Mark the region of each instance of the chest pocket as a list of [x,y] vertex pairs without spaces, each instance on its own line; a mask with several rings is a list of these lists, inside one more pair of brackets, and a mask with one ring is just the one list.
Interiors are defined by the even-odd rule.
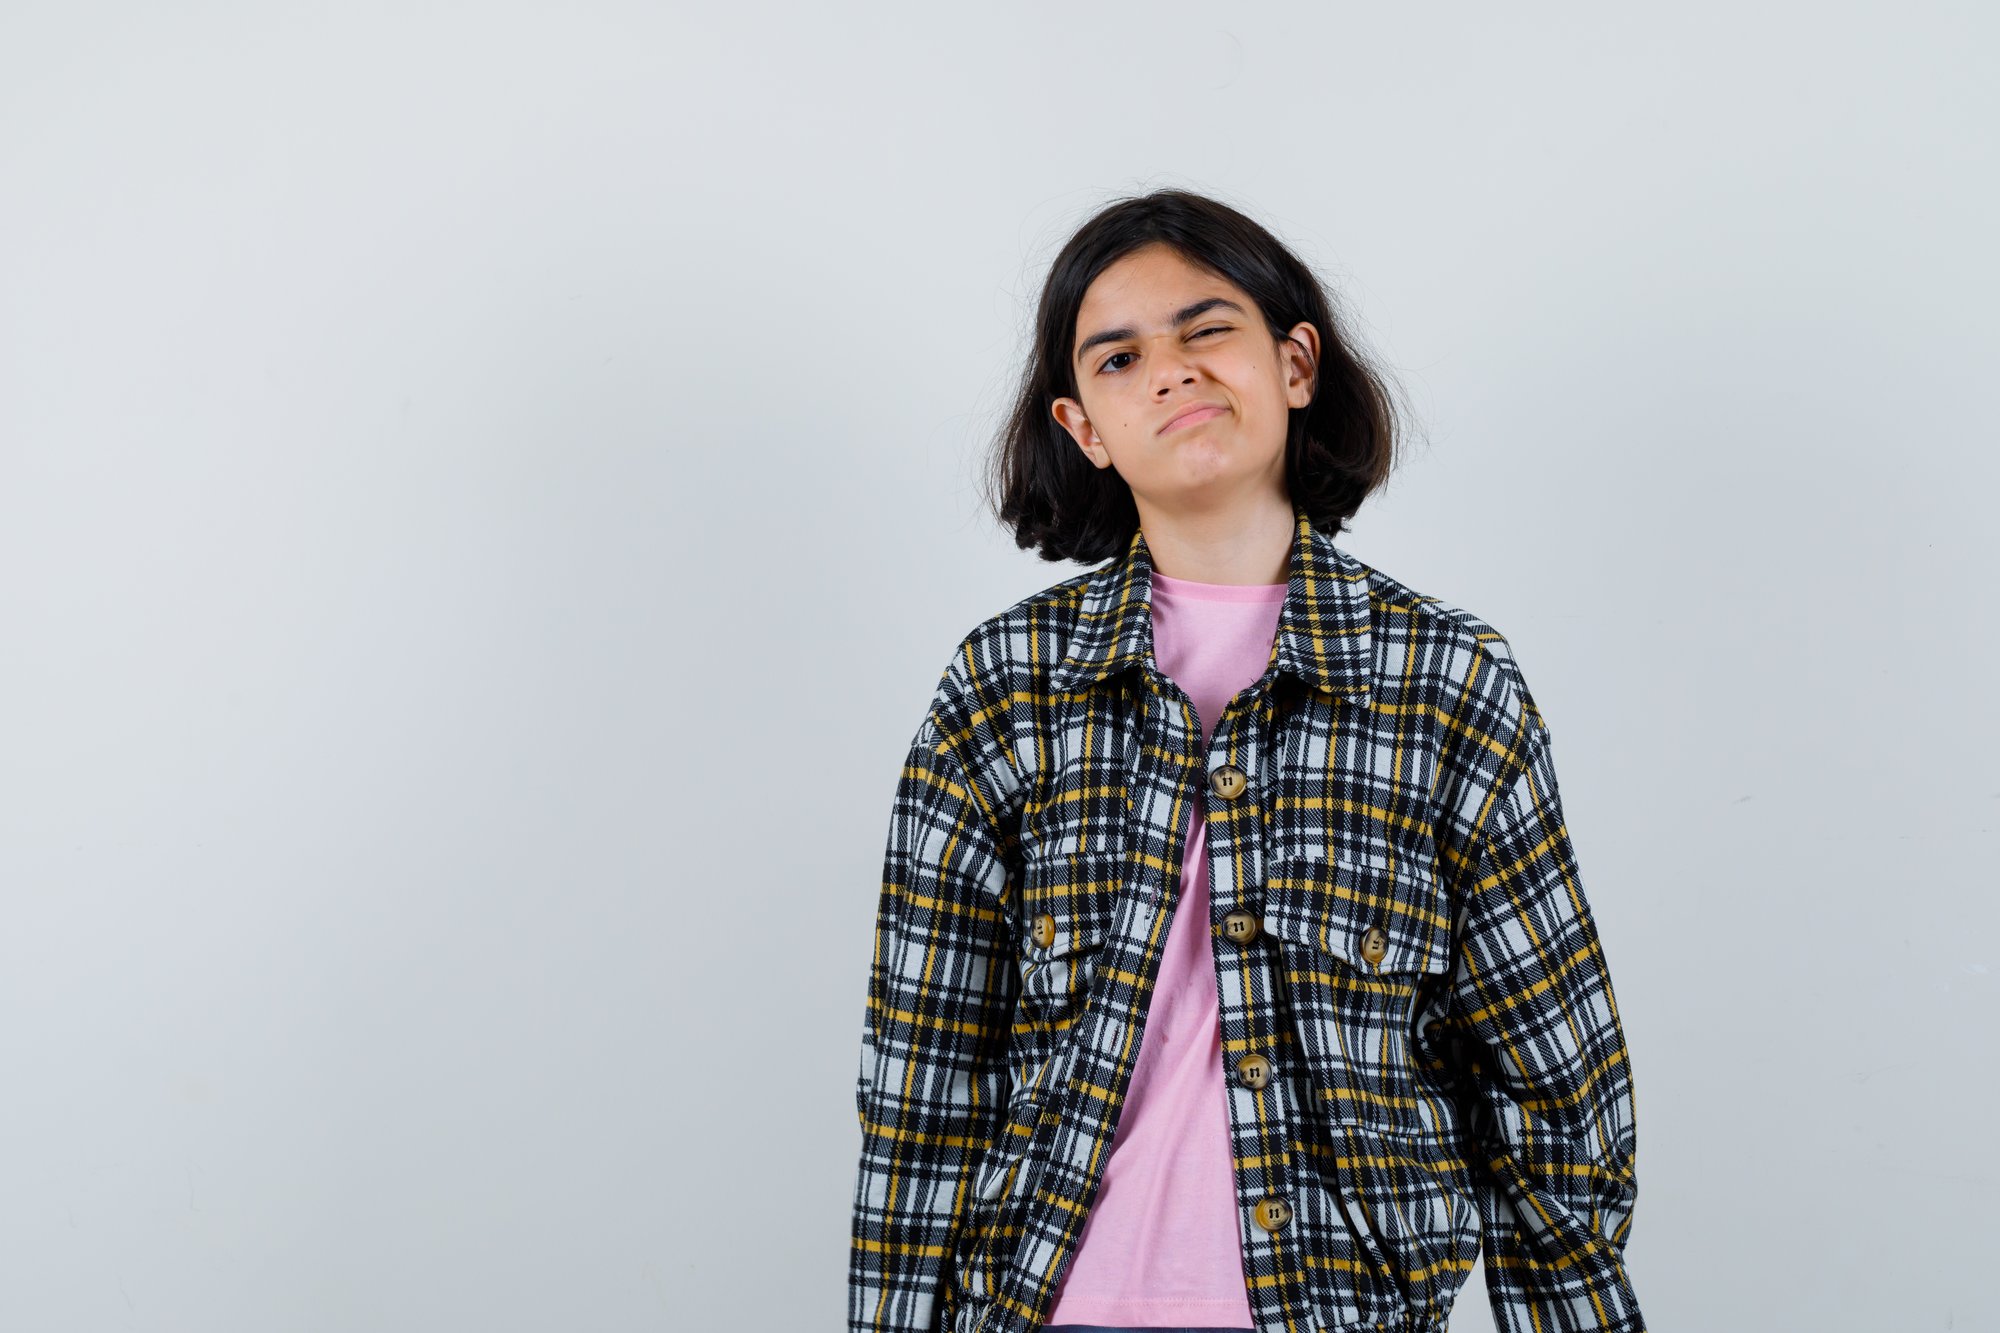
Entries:
[[1317,1107],[1329,1122],[1400,1134],[1422,1134],[1428,1122],[1419,1105],[1420,1079],[1429,1068],[1429,1051],[1418,1048],[1415,1027],[1421,993],[1441,982],[1452,965],[1448,900],[1431,864],[1407,859],[1393,869],[1349,859],[1289,858],[1273,862],[1265,886],[1261,926],[1279,952],[1278,967],[1287,988],[1298,1048]]
[[1021,976],[1020,1001],[1029,1023],[1048,1030],[1065,1029],[1080,1011],[1109,933],[1118,897],[1125,884],[1126,859],[1121,852],[1056,854],[1030,861],[1025,868],[1020,908]]

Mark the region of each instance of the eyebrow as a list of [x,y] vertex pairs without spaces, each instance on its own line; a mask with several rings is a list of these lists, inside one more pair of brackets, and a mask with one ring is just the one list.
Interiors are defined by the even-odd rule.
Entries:
[[[1225,308],[1243,316],[1247,314],[1240,305],[1224,297],[1209,297],[1189,304],[1173,314],[1167,322],[1170,326],[1179,326],[1212,309]],[[1101,344],[1136,337],[1136,331],[1128,326],[1095,332],[1080,343],[1075,354],[1075,359],[1080,362],[1095,347]]]

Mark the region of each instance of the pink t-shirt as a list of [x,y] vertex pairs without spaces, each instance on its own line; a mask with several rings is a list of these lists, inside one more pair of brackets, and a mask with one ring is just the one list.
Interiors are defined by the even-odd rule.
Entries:
[[[1185,842],[1181,899],[1169,928],[1136,1063],[1101,1184],[1046,1323],[1142,1327],[1253,1328],[1244,1269],[1222,1060],[1202,801],[1195,801]],[[1216,722],[1234,695],[1262,675],[1268,663],[1287,585],[1218,585],[1155,574],[1152,578],[1154,652],[1158,667],[1188,695],[1200,721],[1204,756]]]

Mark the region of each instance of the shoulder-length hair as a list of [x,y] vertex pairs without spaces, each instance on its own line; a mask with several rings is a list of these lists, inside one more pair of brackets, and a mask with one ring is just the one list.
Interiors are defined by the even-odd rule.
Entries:
[[1146,245],[1164,242],[1186,259],[1223,277],[1252,297],[1274,340],[1302,320],[1319,330],[1321,347],[1311,402],[1289,412],[1285,469],[1291,500],[1320,529],[1335,534],[1389,474],[1399,421],[1383,378],[1358,352],[1335,317],[1336,299],[1304,263],[1262,225],[1221,202],[1178,188],[1118,200],[1097,213],[1069,238],[1051,265],[1039,299],[1032,344],[1008,421],[993,442],[986,473],[989,502],[1020,548],[1036,547],[1042,559],[1094,563],[1124,553],[1140,521],[1129,486],[1113,468],[1094,468],[1051,412],[1055,398],[1079,396],[1071,355],[1080,305],[1092,281],[1113,262]]

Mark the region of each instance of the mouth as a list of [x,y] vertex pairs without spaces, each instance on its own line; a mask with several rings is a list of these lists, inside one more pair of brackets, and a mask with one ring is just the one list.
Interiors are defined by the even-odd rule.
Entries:
[[1195,425],[1223,414],[1228,409],[1214,404],[1197,404],[1184,410],[1171,419],[1158,430],[1160,434]]

